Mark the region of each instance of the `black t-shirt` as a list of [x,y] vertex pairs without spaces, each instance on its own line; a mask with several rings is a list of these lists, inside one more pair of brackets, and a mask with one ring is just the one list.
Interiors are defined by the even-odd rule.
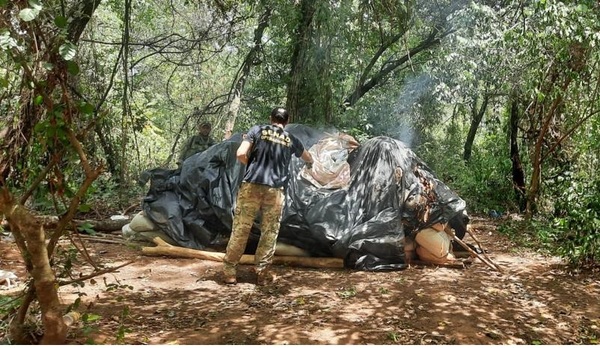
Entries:
[[243,138],[253,144],[248,159],[244,181],[254,183],[267,185],[271,187],[286,187],[289,177],[289,164],[292,153],[297,157],[301,156],[304,150],[304,146],[298,139],[281,128],[274,125],[265,125],[261,126],[253,126]]

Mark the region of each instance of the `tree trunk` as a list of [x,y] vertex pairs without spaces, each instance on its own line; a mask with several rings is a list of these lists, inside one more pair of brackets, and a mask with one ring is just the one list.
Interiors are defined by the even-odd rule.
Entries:
[[537,137],[534,147],[534,151],[532,157],[532,172],[529,190],[527,196],[526,212],[530,216],[537,211],[537,202],[538,201],[542,178],[542,162],[544,141],[550,129],[557,109],[562,102],[564,94],[565,94],[572,80],[571,76],[566,76],[564,82],[560,88],[559,93],[555,98],[547,111],[542,118],[542,126]]
[[[61,306],[56,289],[57,285],[55,276],[51,268],[46,246],[45,233],[40,223],[24,207],[14,204],[5,190],[0,202],[0,209],[5,215],[11,227],[13,234],[21,235],[27,242],[24,257],[29,260],[32,268],[28,270],[32,277],[36,295],[40,304],[44,333],[41,344],[63,344],[66,340],[67,328],[62,319]],[[19,332],[18,336],[23,338],[22,328],[10,331]],[[22,323],[15,321],[14,325],[22,327]]]
[[26,319],[28,310],[30,305],[35,298],[35,288],[32,284],[28,284],[27,290],[26,290],[22,300],[21,304],[18,309],[16,316],[10,324],[8,336],[14,344],[23,345],[28,344],[32,344],[32,337],[27,333],[26,328],[24,323]]
[[303,81],[304,77],[307,51],[309,50],[312,24],[317,5],[315,0],[302,0],[300,8],[301,10],[301,17],[299,25],[295,30],[294,36],[295,42],[290,64],[291,67],[289,77],[289,82],[287,86],[287,98],[286,107],[289,113],[289,123],[301,121],[301,94]]
[[115,177],[119,176],[118,175],[118,166],[115,160],[118,158],[117,153],[114,149],[110,141],[105,135],[106,127],[102,126],[104,120],[100,120],[94,127],[95,134],[97,135],[100,142],[102,148],[105,154],[104,158],[106,159],[109,172]]
[[[59,47],[67,40],[76,45],[101,0],[81,0],[68,2],[69,7],[52,2],[44,9],[43,14],[25,25],[15,17],[3,27],[11,34],[19,38],[21,48],[6,50],[8,59],[4,62],[14,65],[20,73],[21,92],[20,109],[11,115],[17,115],[11,119],[7,119],[8,128],[0,140],[0,152],[4,154],[0,158],[0,214],[6,217],[28,270],[33,280],[15,319],[11,323],[10,334],[17,340],[23,340],[27,335],[24,323],[29,307],[36,296],[39,303],[44,333],[40,343],[47,344],[65,344],[67,331],[63,320],[57,291],[58,285],[50,264],[50,259],[53,248],[46,245],[45,232],[42,226],[31,213],[14,199],[9,192],[22,183],[20,175],[32,169],[27,154],[31,145],[34,129],[42,120],[54,124],[59,116],[63,118],[67,131],[77,113],[70,108],[62,109],[60,104],[70,105],[67,85],[68,75],[65,62],[59,53]],[[58,146],[44,147],[48,158],[62,154],[61,142],[48,135],[48,142]],[[28,6],[26,1],[12,1],[4,5],[2,13],[14,13]],[[45,29],[49,27],[55,28],[54,19],[59,14],[66,18],[68,23],[67,33]],[[57,67],[51,70],[39,69],[46,61]],[[76,149],[84,166],[88,164],[80,147]],[[76,140],[74,134],[67,134],[71,143]],[[33,100],[40,97],[41,104]],[[32,192],[32,187],[25,191]]]
[[242,96],[246,80],[249,76],[251,67],[256,64],[255,60],[258,53],[262,47],[262,41],[265,29],[268,27],[271,14],[271,8],[267,8],[260,18],[259,23],[254,32],[254,45],[247,55],[241,69],[241,74],[235,83],[235,87],[231,92],[233,96],[228,110],[224,136],[223,140],[229,139],[233,133],[233,130],[240,107],[241,103],[241,96]]
[[476,97],[471,108],[471,122],[469,130],[467,137],[465,141],[464,149],[463,158],[465,162],[469,162],[471,157],[472,152],[472,148],[477,131],[480,124],[487,109],[489,99],[489,95],[485,95],[482,103],[478,110],[477,105],[479,97]]
[[129,43],[130,35],[129,30],[130,20],[131,0],[125,0],[124,5],[124,27],[122,39],[123,51],[122,60],[123,86],[122,107],[121,130],[121,153],[119,173],[119,184],[120,182],[119,198],[123,198],[127,189],[126,184],[126,176],[128,168],[128,160],[126,155],[128,146],[128,126],[129,122],[128,119],[130,115],[128,94],[130,86],[129,83]]
[[549,71],[548,78],[543,80],[540,89],[545,96],[554,95],[554,97],[542,101],[541,104],[534,108],[534,116],[539,118],[540,127],[537,131],[531,162],[532,162],[532,173],[527,198],[526,212],[530,216],[538,210],[537,201],[540,194],[542,179],[542,165],[547,155],[552,149],[547,150],[545,155],[543,150],[549,134],[556,125],[554,124],[556,115],[557,115],[573,79],[579,77],[581,72],[584,70],[589,52],[588,48],[580,43],[575,42],[569,45],[569,57],[562,61],[554,61],[548,70]]
[[518,135],[519,113],[518,102],[515,97],[511,100],[510,119],[510,156],[512,164],[512,180],[517,202],[521,213],[526,210],[526,199],[525,174],[522,165],[518,144]]

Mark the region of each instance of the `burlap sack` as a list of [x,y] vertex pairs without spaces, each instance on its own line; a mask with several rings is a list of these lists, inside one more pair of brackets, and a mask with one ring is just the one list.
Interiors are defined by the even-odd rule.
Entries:
[[455,258],[451,253],[451,241],[449,236],[443,231],[438,231],[432,228],[428,228],[423,230],[422,230],[417,234],[415,239],[418,245],[416,251],[417,254],[421,260],[439,264]]
[[158,230],[158,229],[151,220],[148,219],[143,211],[141,211],[133,217],[130,223],[130,228],[136,232],[141,232]]

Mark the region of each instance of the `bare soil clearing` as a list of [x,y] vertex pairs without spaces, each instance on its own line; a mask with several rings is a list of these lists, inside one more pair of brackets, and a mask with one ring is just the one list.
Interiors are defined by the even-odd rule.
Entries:
[[[84,288],[62,287],[60,293],[65,304],[73,303],[79,291],[85,293],[79,311],[100,318],[88,322],[78,321],[70,330],[69,343],[128,344],[472,344],[598,344],[600,337],[600,275],[596,272],[575,273],[566,268],[559,259],[516,248],[495,230],[494,221],[474,217],[473,222],[478,238],[494,262],[504,268],[504,273],[495,272],[477,259],[465,269],[414,266],[402,271],[390,272],[370,272],[349,270],[315,269],[275,266],[276,283],[263,287],[256,286],[252,266],[240,266],[238,285],[225,285],[220,282],[221,264],[213,261],[142,256],[139,250],[126,245],[89,242],[88,249],[93,258],[107,267],[113,267],[133,259],[137,261],[115,272],[85,282]],[[15,244],[0,240],[0,269],[14,271],[22,280],[25,273]],[[14,289],[0,294],[15,293]]]

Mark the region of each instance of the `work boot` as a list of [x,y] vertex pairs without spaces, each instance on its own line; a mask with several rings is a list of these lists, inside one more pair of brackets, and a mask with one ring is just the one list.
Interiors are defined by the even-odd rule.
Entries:
[[235,275],[231,275],[223,274],[223,276],[222,281],[226,284],[236,284],[237,280]]
[[275,277],[271,272],[267,271],[262,271],[257,273],[257,285],[262,286],[264,286],[273,283],[275,279]]
[[237,271],[236,270],[236,266],[233,265],[226,262],[224,262],[224,264],[222,272],[222,281],[226,284],[236,284],[237,280],[236,279],[236,275]]

